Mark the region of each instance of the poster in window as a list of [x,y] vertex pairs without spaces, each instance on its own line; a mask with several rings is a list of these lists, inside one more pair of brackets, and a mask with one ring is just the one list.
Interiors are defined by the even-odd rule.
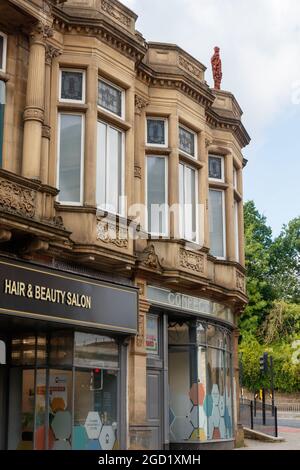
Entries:
[[158,317],[151,315],[150,314],[147,318],[147,324],[146,345],[146,349],[149,355],[157,355],[159,354],[158,343]]

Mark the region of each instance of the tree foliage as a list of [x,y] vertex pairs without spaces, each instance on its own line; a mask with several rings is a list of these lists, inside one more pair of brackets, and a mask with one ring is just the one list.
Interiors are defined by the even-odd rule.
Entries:
[[245,220],[245,250],[247,281],[247,292],[249,299],[249,303],[240,319],[241,340],[240,349],[242,354],[243,372],[243,384],[251,389],[257,389],[264,384],[259,372],[259,357],[264,352],[270,352],[273,356],[275,375],[275,387],[283,391],[294,391],[300,388],[300,365],[295,365],[292,361],[294,340],[300,339],[300,216],[294,219],[284,226],[278,237],[272,238],[272,230],[267,224],[266,217],[258,212],[253,201],[245,202],[244,210]]

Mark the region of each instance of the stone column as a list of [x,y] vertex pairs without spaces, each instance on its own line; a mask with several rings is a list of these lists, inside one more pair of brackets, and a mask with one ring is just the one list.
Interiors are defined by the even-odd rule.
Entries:
[[[142,183],[145,179],[145,174],[146,174],[144,158],[145,152],[144,145],[145,147],[145,128],[146,114],[145,109],[148,103],[145,99],[135,94],[135,109],[134,126],[135,130],[134,143],[134,197],[133,199],[135,204],[145,204],[145,197],[143,193],[143,189],[144,185]],[[145,219],[144,221],[145,214],[143,210],[139,215],[141,219],[141,225],[144,229],[145,225]],[[132,215],[138,215],[137,213]]]
[[144,448],[148,439],[143,428],[146,424],[147,415],[146,411],[147,401],[146,403],[147,395],[146,385],[147,373],[147,355],[145,347],[146,325],[146,316],[149,310],[150,306],[145,297],[145,282],[136,282],[140,289],[138,328],[138,333],[136,337],[132,338],[130,346],[128,391],[129,399],[129,416],[130,438],[130,449],[139,449]]
[[45,70],[45,82],[44,105],[44,120],[42,128],[41,161],[40,174],[40,178],[41,182],[45,184],[49,184],[48,178],[49,162],[50,139],[51,135],[50,119],[51,87],[51,72],[52,60],[60,54],[59,50],[50,45],[46,45]]
[[88,66],[86,73],[86,102],[88,106],[85,117],[85,149],[84,156],[85,154],[84,171],[84,204],[90,206],[96,206],[96,181],[97,159],[97,97],[98,91],[97,87],[98,71],[97,64],[94,62]]
[[[171,150],[168,160],[168,195],[170,209],[176,207],[179,209],[179,150],[178,137],[179,121],[177,113],[173,111],[169,118],[169,146]],[[169,230],[170,238],[179,238],[179,211],[172,210],[170,214],[169,220],[170,226]]]
[[42,127],[44,119],[44,105],[45,83],[45,60],[46,38],[53,36],[53,30],[48,26],[40,23],[30,32],[30,46],[27,85],[26,98],[26,104],[24,114],[23,156],[22,161],[22,175],[28,178],[35,179],[40,179],[41,159]]
[[225,180],[228,185],[228,187],[225,193],[225,203],[226,237],[226,256],[229,261],[236,261],[235,252],[235,244],[234,229],[235,225],[234,214],[234,204],[233,181],[233,157],[231,153],[228,153],[225,158],[225,174],[226,180]]
[[209,248],[209,231],[208,208],[209,187],[208,180],[208,149],[209,141],[205,137],[204,130],[199,134],[198,141],[200,160],[202,167],[200,168],[198,182],[198,195],[200,207],[200,242],[205,248]]

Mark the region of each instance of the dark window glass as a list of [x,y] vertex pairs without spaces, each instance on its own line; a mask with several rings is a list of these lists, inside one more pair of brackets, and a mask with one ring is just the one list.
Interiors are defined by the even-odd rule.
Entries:
[[220,157],[209,157],[209,178],[220,179],[222,179],[222,161]]
[[147,143],[150,144],[161,145],[165,145],[166,141],[165,140],[165,122],[164,120],[160,120],[148,119],[147,122]]
[[62,71],[61,80],[61,99],[68,100],[82,101],[83,97],[83,73],[81,72],[66,71]]
[[100,106],[117,115],[120,116],[122,115],[122,92],[116,88],[102,81],[99,81],[98,90],[98,103]]
[[191,132],[181,127],[179,127],[179,148],[183,151],[187,153],[192,156],[195,156],[195,135]]

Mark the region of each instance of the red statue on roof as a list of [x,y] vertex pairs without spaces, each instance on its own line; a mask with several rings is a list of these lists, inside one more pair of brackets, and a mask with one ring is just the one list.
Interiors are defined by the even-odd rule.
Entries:
[[214,88],[218,90],[220,90],[221,83],[222,77],[222,62],[220,56],[220,48],[216,46],[215,48],[214,46],[214,54],[211,59],[213,77],[214,81]]

